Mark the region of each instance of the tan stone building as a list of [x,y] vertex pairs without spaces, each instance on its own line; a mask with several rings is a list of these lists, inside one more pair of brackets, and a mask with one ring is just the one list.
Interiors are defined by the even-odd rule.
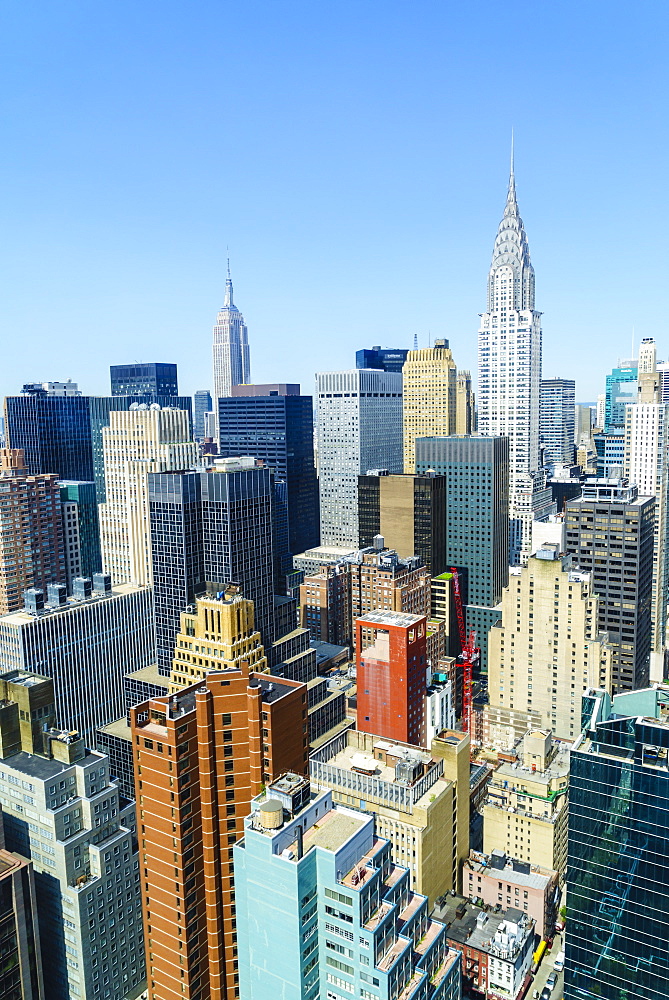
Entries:
[[590,573],[578,572],[569,556],[561,555],[556,544],[546,543],[528,561],[527,566],[511,570],[508,587],[503,592],[501,623],[489,632],[488,661],[490,703],[484,711],[484,741],[496,747],[512,747],[529,728],[548,728],[559,738],[574,739],[580,734],[581,694],[589,687],[611,689],[612,652],[604,634],[598,632],[598,598],[594,595]]
[[469,736],[460,732],[445,731],[433,740],[430,750],[397,743],[355,730],[349,730],[316,751],[310,756],[310,773],[312,785],[320,789],[332,789],[334,801],[375,813],[377,834],[392,841],[394,860],[410,869],[413,889],[428,896],[432,905],[438,896],[458,887],[460,880],[460,868],[469,851]]
[[483,837],[483,851],[488,855],[496,848],[510,856],[540,867],[555,870],[564,878],[567,854],[569,752],[567,744],[555,742],[548,731],[535,730],[525,735],[519,757],[513,762],[504,762],[494,772],[489,786],[487,799],[482,810],[484,822]]
[[140,586],[152,584],[152,575],[148,491],[148,474],[182,470],[194,468],[199,459],[199,450],[190,433],[190,418],[187,411],[159,407],[152,408],[110,412],[110,426],[102,429],[106,490],[106,501],[99,505],[100,539],[104,572],[111,573],[114,584],[131,583]]
[[437,339],[433,348],[426,348],[409,352],[402,370],[403,380],[403,428],[404,472],[411,474],[415,472],[415,440],[419,437],[444,436],[457,433],[468,434],[472,431],[471,420],[473,409],[473,400],[471,394],[471,377],[468,384],[465,371],[459,384],[457,368],[447,340]]

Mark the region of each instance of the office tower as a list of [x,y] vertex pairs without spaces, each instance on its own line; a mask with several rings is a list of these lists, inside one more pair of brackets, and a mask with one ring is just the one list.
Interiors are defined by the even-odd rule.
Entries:
[[148,395],[176,397],[178,393],[177,365],[170,363],[136,363],[132,364],[110,366],[111,396],[125,395]]
[[102,503],[106,498],[105,492],[102,430],[110,424],[109,413],[153,404],[173,407],[191,412],[192,397],[145,395],[101,397],[69,396],[57,396],[34,392],[5,398],[5,424],[9,446],[24,450],[27,469],[31,474],[54,473],[63,481],[95,481],[97,502]]
[[264,384],[243,384],[232,386],[230,395],[234,397],[265,396],[300,396],[300,385],[295,383],[266,383]]
[[606,393],[602,393],[597,395],[595,424],[597,429],[601,432],[603,431],[605,424],[606,402]]
[[302,627],[308,629],[312,641],[319,641],[341,646],[349,646],[351,642],[351,586],[349,566],[345,563],[337,563],[332,565],[323,566],[319,573],[306,576],[300,585],[299,594],[300,619]]
[[247,328],[241,313],[233,302],[233,287],[228,264],[224,304],[219,312],[213,330],[213,399],[230,396],[233,385],[250,383],[250,360]]
[[49,381],[40,383],[26,384],[22,387],[22,393],[26,393],[47,396],[81,396],[82,394],[78,388],[78,384],[69,379],[64,382],[57,382]]
[[640,344],[637,366],[637,403],[655,403],[659,401],[660,379],[657,369],[657,362],[656,345],[653,338],[644,338]]
[[311,784],[314,789],[331,791],[334,802],[345,805],[353,800],[362,811],[375,813],[377,835],[391,841],[393,858],[410,869],[410,884],[414,890],[428,896],[432,906],[439,895],[458,888],[460,868],[469,851],[469,817],[470,743],[468,734],[447,731],[425,747],[387,741],[362,731],[350,729],[311,754],[309,763]]
[[[447,340],[437,339],[433,347],[409,352],[403,370],[403,438],[404,472],[412,475],[415,471],[415,438],[431,436],[444,436],[456,433],[471,433],[471,424],[458,426],[458,380],[456,366]],[[471,411],[471,406],[464,406],[465,415]]]
[[625,436],[622,432],[618,434],[610,433],[594,433],[593,438],[597,456],[597,478],[619,478],[623,475],[625,446]]
[[503,761],[494,771],[488,789],[488,795],[482,810],[484,823],[483,832],[483,851],[489,855],[496,848],[522,861],[558,872],[562,881],[565,873],[567,854],[567,789],[569,781],[569,745],[554,741],[549,730],[532,730],[525,735],[520,753],[514,762]]
[[233,592],[223,600],[216,598],[197,598],[194,611],[181,612],[181,629],[176,638],[174,657],[170,679],[170,693],[174,693],[205,678],[208,673],[240,668],[242,660],[248,669],[260,673],[268,672],[269,668],[259,633],[255,628],[252,602]]
[[374,734],[385,739],[420,745],[424,743],[424,719],[426,684],[426,619],[420,616],[387,611],[364,614],[356,620],[357,680],[357,725],[361,731]]
[[358,476],[370,469],[387,469],[390,473],[402,472],[402,377],[400,373],[361,369],[349,371],[322,373],[317,374],[318,392],[318,445],[321,524],[321,541],[323,545],[357,548],[359,535],[357,486]]
[[0,810],[0,899],[0,939],[2,943],[2,965],[0,969],[0,988],[4,1000],[43,1000],[44,992],[34,873],[32,862],[19,854],[12,853],[4,848],[4,831],[2,827],[2,814]]
[[540,446],[543,451],[543,465],[551,467],[557,464],[572,464],[574,455],[575,417],[575,381],[561,378],[543,379],[540,384],[540,403],[539,408],[540,430]]
[[[664,1000],[669,974],[669,941],[665,929],[669,915],[669,897],[663,872],[669,855],[669,731],[665,713],[666,689],[649,692],[655,704],[639,712],[631,705],[627,712],[617,703],[611,715],[611,703],[604,692],[592,691],[584,701],[584,732],[572,749],[569,799],[568,882],[564,1000],[616,999],[626,996],[639,1000]],[[636,702],[637,693],[624,696]]]
[[428,617],[430,613],[430,573],[417,557],[401,560],[395,551],[383,548],[383,539],[376,537],[374,547],[360,551],[348,559],[351,584],[351,627],[352,641],[356,641],[355,619],[375,610],[398,612]]
[[107,500],[99,505],[100,532],[103,567],[112,577],[115,584],[130,583],[140,586],[151,584],[152,578],[149,513],[147,498],[147,474],[194,468],[198,458],[197,446],[191,439],[189,413],[168,408],[162,409],[155,403],[150,407],[110,413],[110,426],[102,429]]
[[0,453],[0,589],[0,614],[5,614],[21,606],[25,589],[33,587],[43,588],[52,583],[65,583],[66,575],[63,527],[59,489],[56,475],[30,475],[25,466],[24,456],[22,450],[2,449]]
[[213,408],[211,393],[207,390],[197,390],[194,396],[193,417],[194,439],[200,443],[207,436],[205,433],[205,414],[212,412]]
[[446,570],[446,477],[422,474],[410,475],[392,475],[383,470],[376,472],[370,472],[358,478],[359,544],[360,549],[371,547],[375,536],[381,535],[386,545],[396,551],[401,559],[416,555],[434,576]]
[[393,349],[376,346],[371,349],[361,349],[356,352],[356,369],[375,369],[390,372],[402,373],[403,367],[409,352],[408,349]]
[[355,556],[358,550],[358,543],[355,548],[327,545],[315,547],[293,557],[294,572],[303,572],[306,576],[320,573],[324,567],[340,562],[348,557]]
[[130,710],[138,800],[142,892],[148,901],[144,909],[145,931],[152,943],[148,956],[148,1000],[191,1000],[204,996],[240,997],[236,935],[236,904],[232,856],[234,843],[241,837],[252,799],[269,783],[288,770],[307,774],[307,687],[297,682],[251,672],[243,661],[238,667],[207,675],[205,679],[172,695],[151,699]]
[[72,593],[72,583],[76,576],[90,578],[102,569],[97,501],[94,482],[74,482],[60,481],[59,485],[64,529],[64,537],[68,591]]
[[456,428],[458,434],[470,434],[476,431],[476,418],[475,395],[472,388],[471,371],[462,369],[457,371],[456,386]]
[[633,359],[628,361],[619,362],[619,366],[612,369],[611,374],[606,376],[605,411],[605,418],[604,429],[605,433],[624,431],[625,423],[625,409],[627,405],[637,401],[637,391],[638,369],[637,361]]
[[481,651],[480,671],[485,672],[487,668],[487,638],[489,630],[500,616],[496,609],[508,580],[509,550],[508,514],[509,508],[509,440],[504,437],[452,436],[448,438],[432,438],[418,439],[416,447],[416,467],[419,474],[431,470],[446,479],[446,567],[458,567],[467,628],[475,630]]
[[[627,405],[626,415],[624,476],[636,484],[641,494],[655,497],[651,614],[651,680],[662,681],[665,675],[664,662],[665,657],[667,608],[669,601],[669,553],[668,540],[669,462],[666,455],[669,445],[669,404],[655,401]],[[642,385],[640,372],[640,390]]]
[[500,904],[523,911],[534,921],[536,934],[543,940],[552,937],[555,931],[555,923],[558,915],[557,904],[560,898],[558,873],[550,869],[537,868],[506,854],[497,848],[488,855],[472,850],[468,859],[464,862],[462,875],[463,893],[473,900],[480,900],[482,904],[495,908]]
[[503,595],[501,621],[489,632],[488,685],[490,700],[484,711],[490,745],[512,747],[528,729],[550,729],[558,738],[575,739],[580,731],[582,691],[591,686],[611,690],[612,651],[598,627],[598,602],[591,574],[577,570],[572,556],[562,554],[559,545],[546,544],[531,557],[525,567],[513,570]]
[[460,1000],[461,952],[448,949],[445,926],[429,916],[428,898],[409,889],[409,867],[394,862],[389,841],[376,835],[374,817],[334,803],[330,791],[311,797],[308,780],[289,774],[272,783],[265,793],[253,799],[251,815],[244,822],[244,836],[233,849],[238,918],[239,966],[241,994],[247,1000],[310,1000],[317,997],[361,996],[364,1000]]
[[507,201],[496,239],[488,279],[486,312],[482,314],[479,332],[479,347],[478,431],[485,436],[503,436],[509,438],[510,506],[510,562],[517,565],[526,559],[531,545],[531,521],[546,514],[550,501],[546,494],[544,477],[540,470],[539,439],[539,402],[541,371],[541,335],[540,314],[535,308],[535,278],[523,223],[518,210],[512,157]]
[[639,494],[637,486],[624,479],[616,481],[590,479],[583,483],[581,496],[569,501],[566,507],[566,537],[567,551],[572,554],[581,570],[592,573],[592,585],[599,598],[598,629],[608,633],[608,642],[613,647],[612,688],[614,692],[644,687],[648,685],[651,644],[651,616],[655,498]]
[[180,612],[193,603],[197,595],[217,592],[230,583],[237,583],[243,596],[254,602],[255,623],[268,650],[274,641],[272,530],[273,477],[269,469],[256,466],[252,458],[218,460],[214,472],[151,473],[148,478],[148,503],[150,514],[157,656],[160,675],[168,676],[171,669],[175,640],[180,624]]
[[[274,470],[275,481],[284,481],[286,486],[288,553],[297,554],[319,543],[318,484],[314,462],[313,439],[313,412],[312,397],[299,395],[299,386],[280,386],[246,387],[238,386],[234,394],[218,400],[219,438],[219,452],[221,457],[252,455]],[[242,395],[246,388],[267,390],[261,394],[254,392]],[[283,571],[292,569],[292,560]]]
[[57,724],[64,729],[75,728],[90,745],[95,744],[95,730],[124,714],[123,679],[125,674],[150,665],[155,659],[151,589],[124,585],[111,589],[110,577],[97,573],[92,580],[75,580],[73,597],[67,598],[64,586],[48,586],[45,592],[30,590],[25,595],[25,608],[0,617],[0,669],[24,671],[49,677],[53,680],[57,709]]
[[55,711],[52,680],[13,670],[0,676],[0,692],[3,707],[0,722],[0,802],[3,812],[7,848],[31,858],[35,873],[35,893],[43,960],[45,995],[50,1000],[70,1000],[74,997],[89,1000],[108,994],[113,1000],[133,1000],[144,991],[146,980],[136,839],[135,803],[121,798],[117,785],[110,781],[108,761],[104,755],[88,749],[69,723],[62,729],[53,727]]

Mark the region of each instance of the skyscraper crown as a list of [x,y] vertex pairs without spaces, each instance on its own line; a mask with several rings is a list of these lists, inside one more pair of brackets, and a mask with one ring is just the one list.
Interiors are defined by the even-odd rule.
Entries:
[[530,259],[529,246],[523,223],[519,213],[516,194],[513,151],[513,140],[512,142],[511,163],[507,199],[502,220],[499,225],[494,247],[491,267],[488,280],[488,312],[495,312],[495,274],[500,267],[511,267],[513,274],[513,299],[508,303],[509,307],[517,310],[534,309],[534,272]]

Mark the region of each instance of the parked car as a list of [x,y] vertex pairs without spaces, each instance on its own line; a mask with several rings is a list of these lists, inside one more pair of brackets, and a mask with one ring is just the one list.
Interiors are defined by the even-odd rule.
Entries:
[[554,963],[554,968],[556,972],[560,972],[564,967],[564,963],[565,955],[564,951],[560,951],[556,957]]
[[557,972],[552,972],[548,977],[546,983],[546,987],[550,988],[551,992],[553,991],[556,985],[557,981]]
[[552,990],[547,986],[545,986],[540,996],[540,1000],[550,1000]]

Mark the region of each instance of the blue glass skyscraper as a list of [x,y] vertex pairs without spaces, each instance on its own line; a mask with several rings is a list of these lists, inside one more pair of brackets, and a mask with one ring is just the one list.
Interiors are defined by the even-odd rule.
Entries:
[[607,433],[625,430],[625,409],[628,404],[637,402],[637,388],[638,370],[636,361],[630,361],[614,369],[606,378],[605,409],[605,425],[603,430]]

